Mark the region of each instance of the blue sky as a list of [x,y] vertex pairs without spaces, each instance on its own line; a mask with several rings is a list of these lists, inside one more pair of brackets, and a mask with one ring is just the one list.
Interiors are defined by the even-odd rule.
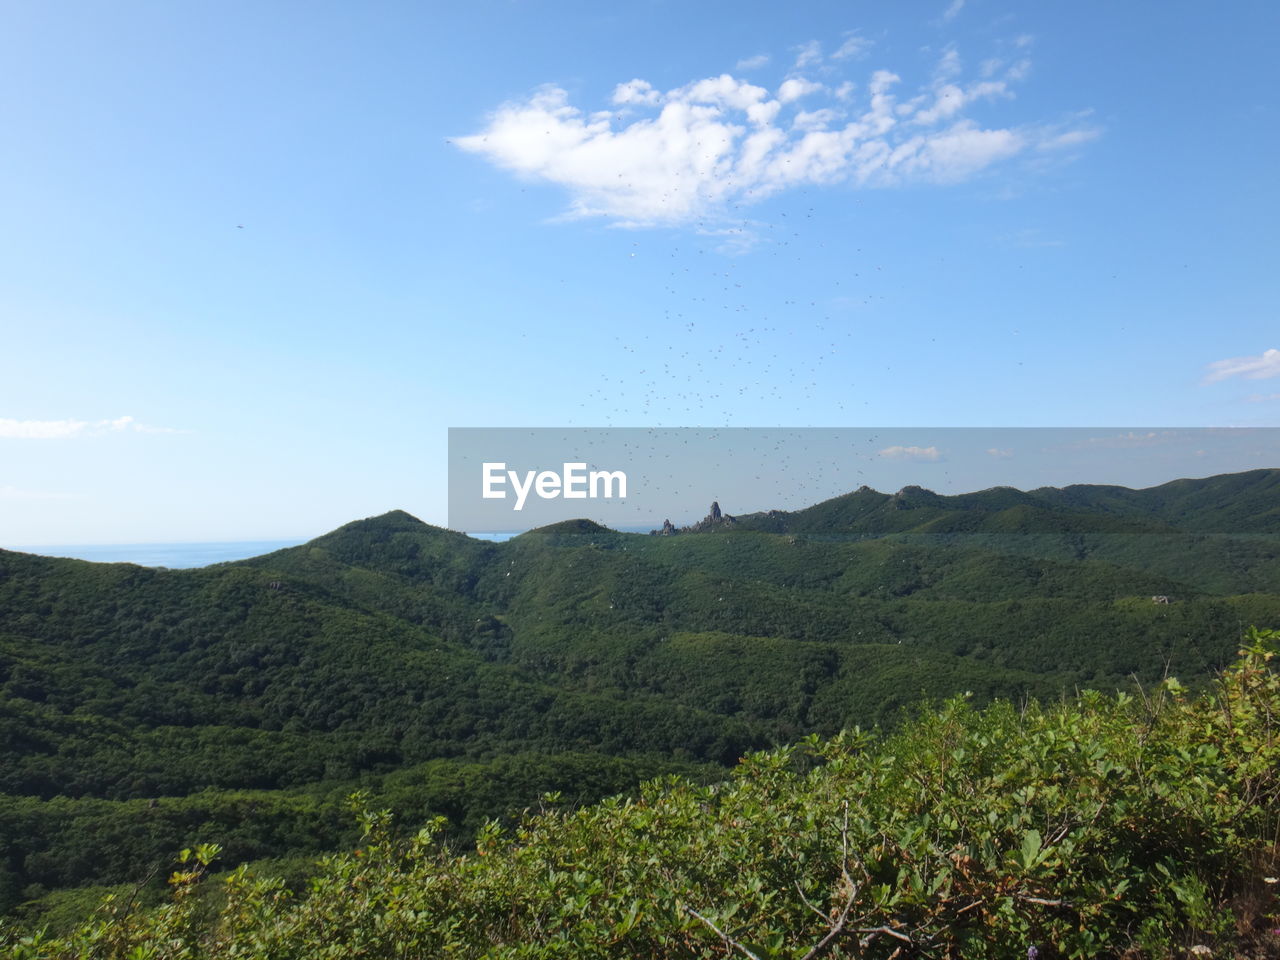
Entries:
[[10,6],[0,38],[0,332],[0,545],[311,536],[348,520],[398,507],[444,523],[446,429],[451,426],[1275,426],[1280,415],[1280,337],[1276,337],[1277,107],[1273,67],[1280,12],[1274,4],[942,1],[935,3],[680,4],[516,3],[49,3]]

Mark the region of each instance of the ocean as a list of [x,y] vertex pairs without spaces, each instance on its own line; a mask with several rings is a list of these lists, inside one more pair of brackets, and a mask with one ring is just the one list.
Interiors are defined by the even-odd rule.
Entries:
[[[250,558],[307,542],[303,539],[214,542],[187,542],[73,545],[0,545],[3,549],[54,557],[72,558],[104,563],[125,562],[145,566],[175,569],[196,568],[218,563]],[[476,539],[501,542],[517,536],[518,532],[474,533],[468,535]],[[649,527],[641,528],[622,528],[624,532],[648,532]]]
[[300,539],[221,542],[196,542],[70,545],[33,545],[6,547],[12,550],[46,556],[72,558],[106,563],[125,562],[145,566],[178,569],[201,567],[216,563],[250,558],[306,542]]

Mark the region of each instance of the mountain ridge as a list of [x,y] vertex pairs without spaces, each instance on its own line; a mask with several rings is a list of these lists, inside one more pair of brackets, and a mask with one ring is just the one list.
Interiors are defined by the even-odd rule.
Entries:
[[[1280,626],[1280,539],[1266,531],[1276,489],[1274,471],[1211,478],[1162,490],[1155,500],[1092,487],[1059,493],[1072,509],[1043,506],[1023,491],[979,491],[971,511],[921,489],[883,494],[863,488],[807,509],[809,529],[763,530],[747,514],[702,533],[663,537],[609,530],[589,521],[563,521],[502,542],[475,539],[396,510],[345,524],[306,543],[244,560],[185,570],[87,562],[0,550],[0,736],[0,908],[87,883],[136,881],[155,858],[201,839],[228,840],[232,858],[279,856],[334,842],[341,793],[361,783],[418,821],[440,812],[460,838],[489,816],[508,817],[537,800],[538,790],[566,790],[580,802],[629,789],[643,770],[723,770],[743,753],[853,726],[893,725],[915,702],[971,691],[976,702],[1052,698],[1079,688],[1112,689],[1174,673],[1194,686],[1231,660],[1243,625]],[[105,830],[115,851],[89,861],[74,851]],[[249,803],[271,808],[271,827],[245,827]],[[1176,522],[1134,524],[1139,509]],[[1213,532],[1222,516],[1248,533]],[[503,783],[489,782],[481,770],[502,770]]]
[[[894,512],[917,511],[925,507],[951,508],[950,512],[999,514],[1018,507],[1068,508],[1059,519],[1083,519],[1091,509],[1115,516],[1122,507],[1118,523],[1104,524],[1093,532],[1160,533],[1178,529],[1202,532],[1231,532],[1280,533],[1280,468],[1264,468],[1197,478],[1179,478],[1139,489],[1111,484],[1070,484],[1059,487],[1041,486],[1025,490],[1004,484],[958,494],[942,494],[912,483],[888,494],[865,485],[794,511],[771,509],[733,515],[731,524],[716,528],[782,533],[815,532],[984,532],[970,528],[939,529],[936,516],[928,530],[917,516],[914,523],[883,524],[862,531],[846,530],[836,526],[824,531],[815,524],[839,519],[845,505],[854,504],[865,514],[890,504]],[[321,541],[362,530],[378,530],[384,533],[433,531],[479,543],[489,543],[461,532],[428,523],[397,507],[373,516],[352,521],[289,550],[322,545]],[[1248,504],[1232,511],[1217,503],[1217,516],[1185,521],[1185,512],[1206,491],[1220,497],[1225,486],[1259,489],[1274,497],[1262,513],[1250,513]],[[557,534],[627,534],[587,518],[567,518],[524,533]],[[702,533],[714,527],[704,521],[681,530]],[[1164,509],[1184,519],[1180,526],[1158,513]],[[1041,532],[1032,525],[1025,532]],[[1177,492],[1180,499],[1166,495]],[[998,529],[994,532],[1019,532]]]

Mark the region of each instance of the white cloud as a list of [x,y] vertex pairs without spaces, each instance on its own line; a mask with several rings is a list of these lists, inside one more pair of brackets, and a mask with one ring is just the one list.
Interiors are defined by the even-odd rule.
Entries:
[[1023,135],[1011,130],[983,130],[967,121],[960,121],[948,129],[929,136],[919,136],[903,143],[886,156],[881,164],[881,177],[890,182],[922,179],[938,183],[955,183],[1000,160],[1013,156],[1027,146]]
[[800,69],[821,63],[823,59],[820,42],[813,40],[796,48],[797,55],[794,65],[794,69]]
[[[852,188],[884,188],[913,182],[956,183],[1022,153],[1080,145],[1098,134],[1084,126],[1083,114],[1052,124],[980,124],[967,113],[977,101],[1003,101],[1013,97],[1011,71],[966,83],[958,53],[951,47],[942,54],[931,80],[921,89],[899,97],[900,75],[881,67],[860,88],[823,65],[825,84],[795,74],[785,79],[772,97],[767,89],[727,73],[663,92],[639,77],[616,85],[611,102],[627,110],[587,112],[570,103],[568,94],[557,86],[544,86],[523,99],[501,105],[478,133],[452,141],[459,147],[525,179],[559,185],[569,194],[568,217],[609,217],[622,226],[693,223],[720,227],[732,207],[742,207],[793,187],[842,184]],[[816,64],[822,56],[815,41],[800,48],[797,63]]]
[[810,94],[818,92],[824,89],[821,83],[813,82],[801,77],[793,77],[784,81],[779,88],[777,96],[779,101],[784,104],[792,102]]
[[933,125],[958,113],[966,106],[978,100],[1009,96],[1006,84],[1001,81],[983,81],[964,89],[952,83],[942,83],[934,92],[933,102],[929,107],[917,110],[911,118],[912,123],[920,125]]
[[0,438],[43,439],[54,439],[81,435],[89,425],[88,421],[66,420],[38,421],[30,420],[22,421],[11,419],[0,418]]
[[855,33],[847,37],[840,47],[830,55],[832,60],[858,59],[865,55],[873,45],[872,41]]
[[1013,457],[1013,451],[1010,449],[994,448],[990,448],[985,451],[988,455],[996,459],[1009,459]]
[[923,447],[894,445],[880,450],[878,456],[889,459],[932,462],[941,460],[941,454],[936,446]]
[[767,91],[763,88],[734,78],[728,74],[723,74],[718,77],[705,79],[675,90],[668,94],[668,99],[682,101],[694,104],[710,104],[744,111],[766,99]]
[[1280,400],[1280,393],[1272,393],[1270,394],[1253,394],[1246,398],[1248,402],[1268,402]]
[[838,119],[838,113],[830,109],[821,109],[811,112],[801,111],[795,115],[792,126],[794,130],[825,130]]
[[637,78],[625,83],[617,85],[612,97],[613,103],[621,105],[629,104],[648,105],[656,105],[660,100],[660,94],[646,81]]
[[958,76],[962,73],[963,67],[957,48],[953,45],[949,45],[944,51],[935,69],[936,75],[940,81]]
[[[979,72],[983,79],[967,85],[956,82],[964,70],[956,47],[951,46],[944,51],[936,66],[934,83],[930,92],[912,101],[912,105],[919,103],[911,117],[911,122],[920,125],[934,125],[955,115],[971,104],[982,100],[1014,98],[1008,84],[1022,78],[1016,74],[1017,65],[1007,70],[1003,78],[994,79],[1000,65],[999,61],[987,60],[980,65]],[[899,107],[901,113],[912,113]]]
[[735,66],[735,70],[746,71],[758,69],[765,66],[769,63],[771,58],[768,54],[760,54],[739,60]]
[[1068,148],[1092,141],[1101,135],[1101,131],[1096,128],[1085,128],[1072,130],[1042,139],[1037,145],[1037,149],[1044,151]]
[[136,422],[132,416],[124,416],[119,418],[90,421],[69,419],[59,420],[21,420],[0,418],[0,439],[63,439],[123,432],[156,433],[181,433],[185,431],[162,427],[154,427]]
[[953,0],[943,13],[942,17],[944,21],[950,21],[957,17],[964,7],[966,0]]
[[1280,375],[1280,349],[1267,349],[1261,355],[1231,358],[1213,362],[1208,365],[1209,372],[1204,379],[1206,384],[1237,376],[1247,379],[1266,379]]

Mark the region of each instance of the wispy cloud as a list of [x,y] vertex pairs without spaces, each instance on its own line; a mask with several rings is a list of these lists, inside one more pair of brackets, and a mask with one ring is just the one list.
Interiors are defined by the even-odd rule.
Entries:
[[858,59],[865,55],[873,45],[872,41],[860,35],[855,32],[847,36],[841,45],[831,55],[832,60]]
[[954,20],[959,14],[965,6],[966,0],[953,0],[942,14],[942,19],[947,22]]
[[941,460],[941,453],[935,445],[927,447],[894,445],[880,450],[878,454],[881,458],[926,462],[934,462]]
[[866,41],[852,35],[828,58],[815,41],[797,48],[795,66],[774,91],[726,73],[662,92],[640,77],[616,85],[610,110],[587,112],[571,103],[567,91],[552,84],[496,109],[480,132],[453,140],[457,146],[523,178],[558,185],[569,193],[568,217],[608,217],[625,226],[677,224],[741,216],[732,211],[790,189],[840,184],[853,188],[890,187],[913,183],[954,184],[1020,154],[1075,147],[1098,134],[1076,119],[1056,123],[984,125],[967,114],[977,104],[1010,101],[1016,80],[1026,73],[1025,61],[999,69],[987,61],[981,76],[966,82],[958,51],[948,47],[937,63],[931,81],[908,96],[900,96],[901,76],[885,68],[873,70],[858,86],[839,76],[836,67],[866,50]]
[[794,64],[794,69],[801,69],[819,64],[823,61],[820,41],[812,40],[794,49],[797,55]]
[[762,53],[757,55],[745,58],[739,60],[735,66],[735,70],[742,71],[746,71],[759,69],[769,64],[771,57],[767,54]]
[[1101,130],[1095,127],[1071,129],[1057,134],[1049,134],[1042,138],[1036,148],[1041,151],[1051,151],[1062,150],[1082,145],[1098,138],[1101,134]]
[[140,423],[130,416],[93,421],[69,419],[57,420],[23,420],[0,418],[0,439],[65,439],[124,432],[149,433],[183,433],[188,432],[172,428],[152,426]]
[[1266,379],[1280,375],[1280,349],[1267,349],[1261,355],[1231,358],[1208,363],[1208,371],[1204,383],[1211,383],[1238,376],[1247,379]]
[[1013,457],[1013,451],[1010,449],[996,448],[988,448],[985,453],[993,458],[998,459],[1009,459]]
[[1268,402],[1280,400],[1280,393],[1272,393],[1270,394],[1253,394],[1245,399],[1249,402]]
[[698,235],[713,238],[715,242],[714,249],[718,252],[729,255],[743,254],[753,248],[759,240],[759,235],[765,224],[750,220],[744,220],[738,223],[716,227],[708,226],[699,226],[696,231]]

